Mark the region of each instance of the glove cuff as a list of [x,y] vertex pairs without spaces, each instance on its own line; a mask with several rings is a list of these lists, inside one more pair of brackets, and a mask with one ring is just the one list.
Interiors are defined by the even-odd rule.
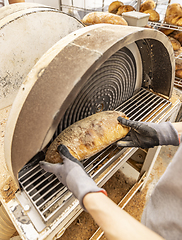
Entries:
[[159,139],[159,144],[162,145],[171,145],[178,146],[179,144],[179,139],[177,130],[174,128],[171,122],[164,122],[159,124],[158,123],[159,129],[158,131],[157,131]]
[[101,188],[99,188],[96,184],[95,189],[93,189],[87,192],[81,196],[79,198],[79,202],[81,206],[84,210],[85,211],[87,212],[86,208],[84,207],[83,200],[86,195],[90,193],[96,193],[101,192],[107,196],[107,193],[105,189]]

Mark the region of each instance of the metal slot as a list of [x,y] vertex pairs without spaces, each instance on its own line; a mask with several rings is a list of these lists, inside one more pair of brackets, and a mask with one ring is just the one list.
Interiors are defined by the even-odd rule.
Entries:
[[[35,208],[45,222],[51,219],[60,209],[64,210],[70,201],[72,195],[59,181],[52,173],[48,173],[41,169],[38,163],[43,157],[41,154],[41,158],[37,157],[37,159],[33,162],[33,166],[29,164],[20,172],[19,176],[19,180],[20,184]],[[133,96],[118,107],[116,110],[124,112],[131,120],[144,121],[154,121],[160,117],[171,106],[171,102],[145,89],[141,89],[138,93]],[[90,158],[83,161],[84,168],[93,179],[97,179],[117,158],[123,154],[124,149],[119,149],[113,144],[100,153]]]

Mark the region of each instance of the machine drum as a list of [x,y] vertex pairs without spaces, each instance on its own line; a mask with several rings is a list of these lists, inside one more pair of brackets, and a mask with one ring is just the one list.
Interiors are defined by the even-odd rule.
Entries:
[[135,88],[136,80],[136,62],[134,56],[128,48],[124,47],[111,56],[108,60],[103,63],[99,68],[87,81],[71,106],[67,110],[58,128],[58,133],[69,126],[75,122],[98,112],[109,110],[113,110],[117,108],[120,104],[130,98],[133,94]]

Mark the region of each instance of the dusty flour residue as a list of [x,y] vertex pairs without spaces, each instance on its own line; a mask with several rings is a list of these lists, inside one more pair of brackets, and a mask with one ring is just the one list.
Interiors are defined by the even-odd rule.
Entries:
[[5,129],[8,117],[11,107],[6,107],[8,108],[1,109],[0,112],[0,164],[1,168],[0,173],[0,190],[5,183],[10,177],[10,176],[7,169],[5,162],[4,155],[4,143]]

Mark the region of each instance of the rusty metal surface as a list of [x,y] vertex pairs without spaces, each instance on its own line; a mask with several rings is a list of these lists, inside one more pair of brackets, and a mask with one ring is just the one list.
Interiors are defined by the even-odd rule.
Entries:
[[[158,41],[168,54],[167,62],[170,69],[174,69],[174,56],[172,47],[167,37],[155,30],[151,29],[146,29],[135,27],[129,27],[104,24],[99,24],[93,26],[84,28],[74,32],[61,40],[44,55],[32,70],[22,85],[18,95],[15,101],[8,121],[5,140],[5,155],[7,164],[10,171],[17,182],[17,173],[25,164],[29,160],[39,151],[45,147],[53,135],[58,124],[66,110],[76,97],[83,85],[87,80],[110,56],[123,47],[129,44],[145,39],[153,39]],[[171,85],[168,90],[169,94],[172,91],[174,70],[169,73],[169,80]]]

